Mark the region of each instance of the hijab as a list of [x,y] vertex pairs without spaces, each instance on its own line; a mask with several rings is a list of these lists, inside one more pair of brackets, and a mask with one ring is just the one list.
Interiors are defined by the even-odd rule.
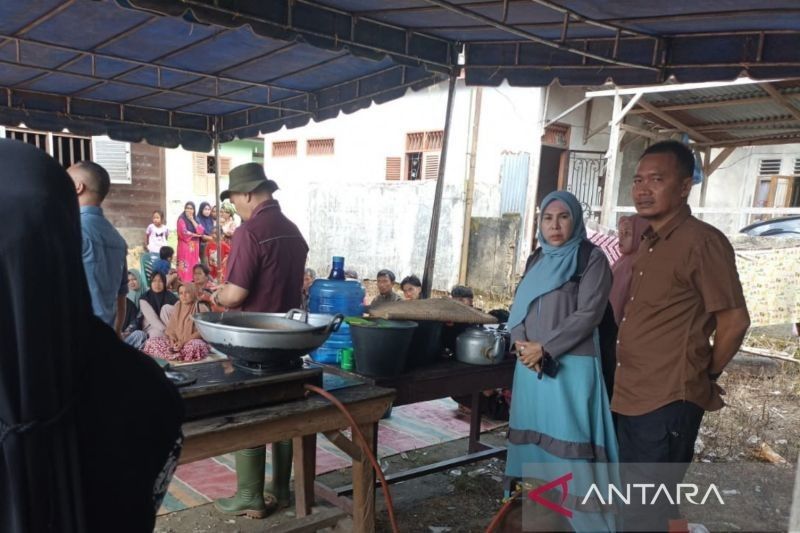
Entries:
[[637,215],[626,217],[631,221],[632,227],[632,249],[628,254],[623,253],[620,258],[612,267],[613,281],[611,290],[609,296],[609,300],[613,309],[615,319],[618,325],[622,319],[625,303],[629,296],[632,274],[633,262],[640,245],[643,235],[649,226],[649,222],[645,219]]
[[208,202],[202,202],[199,207],[199,212],[197,212],[195,217],[196,219],[204,229],[204,233],[207,235],[212,235],[215,222],[213,218],[210,215],[206,217],[202,214],[206,206],[207,207],[212,207]]
[[[61,166],[44,152],[23,142],[0,139],[0,183],[10,216],[17,222],[0,234],[0,289],[5,296],[0,312],[0,490],[0,531],[7,533],[90,533],[104,531],[112,524],[115,531],[151,531],[155,522],[153,486],[179,436],[183,409],[180,397],[154,361],[118,340],[113,330],[94,316],[82,261],[82,241],[78,203],[73,183]],[[47,287],[47,305],[42,305],[43,282]],[[42,249],[48,250],[48,261],[40,261]]]
[[165,289],[160,292],[156,292],[151,288],[143,296],[143,299],[148,302],[158,316],[159,315],[163,306],[166,305],[175,305],[178,300],[176,296],[166,288],[167,284],[165,276],[160,272],[153,272],[151,279],[151,286],[152,288],[152,280],[156,277],[161,277]]
[[198,219],[198,214],[194,202],[189,201],[185,203],[184,209],[179,218],[179,219],[183,220],[187,230],[192,233],[197,233],[196,228],[194,224],[187,216],[185,211],[187,206],[191,206],[194,210],[195,215],[195,219]]
[[191,291],[195,299],[193,303],[186,305],[179,299],[165,329],[165,333],[168,338],[173,341],[177,341],[183,344],[193,339],[197,330],[192,315],[197,312],[198,304],[199,290],[192,282],[187,282],[182,285],[185,291]]
[[573,224],[572,233],[569,239],[560,246],[554,246],[548,243],[544,237],[540,222],[538,236],[542,251],[540,256],[533,266],[524,276],[517,290],[511,310],[508,325],[509,329],[523,322],[528,314],[531,303],[539,297],[562,286],[575,274],[577,267],[577,256],[581,241],[585,239],[587,235],[583,218],[583,212],[580,203],[574,195],[566,191],[556,191],[547,195],[541,203],[540,210],[542,218],[546,208],[554,201],[561,201],[566,205],[570,212]]
[[128,270],[128,274],[135,276],[139,284],[139,290],[133,290],[129,289],[127,296],[128,299],[132,301],[137,309],[139,309],[139,301],[146,291],[146,283],[144,277],[138,269],[133,268]]

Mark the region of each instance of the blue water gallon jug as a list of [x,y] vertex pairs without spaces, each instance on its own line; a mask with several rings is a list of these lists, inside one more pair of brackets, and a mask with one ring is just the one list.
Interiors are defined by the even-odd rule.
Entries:
[[[311,313],[333,314],[340,313],[346,316],[361,316],[363,312],[363,303],[365,291],[361,284],[355,280],[333,279],[316,279],[311,286],[309,293],[309,309]],[[322,346],[310,354],[313,360],[321,363],[332,364],[338,363],[340,350],[353,347],[349,326],[344,322],[337,332],[333,333]],[[343,272],[343,258],[336,256],[334,260],[332,275]]]

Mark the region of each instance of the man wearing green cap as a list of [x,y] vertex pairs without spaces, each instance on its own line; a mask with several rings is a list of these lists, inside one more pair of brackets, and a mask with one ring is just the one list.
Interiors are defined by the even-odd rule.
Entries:
[[[302,306],[302,287],[308,246],[295,224],[282,214],[279,204],[272,195],[278,188],[277,184],[266,177],[262,166],[256,163],[248,163],[235,167],[230,173],[230,186],[221,195],[222,200],[230,199],[244,222],[233,235],[229,257],[227,282],[211,296],[215,304],[231,309],[258,312],[284,312]],[[264,501],[264,471],[266,450],[264,446],[236,452],[237,492],[233,497],[215,501],[215,507],[222,513],[262,518],[279,505],[288,505],[292,455],[291,440],[272,445],[273,459],[272,494],[268,494],[269,504]]]

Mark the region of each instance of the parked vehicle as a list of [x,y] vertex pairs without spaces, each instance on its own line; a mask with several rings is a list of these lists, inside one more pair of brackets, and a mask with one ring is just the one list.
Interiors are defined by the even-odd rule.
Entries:
[[761,221],[749,225],[741,229],[740,233],[746,234],[752,236],[767,236],[790,237],[800,237],[800,216],[785,217]]

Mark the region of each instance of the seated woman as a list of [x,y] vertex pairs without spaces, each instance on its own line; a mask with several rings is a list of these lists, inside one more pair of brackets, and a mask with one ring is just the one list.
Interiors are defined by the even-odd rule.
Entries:
[[120,341],[114,331],[94,316],[82,261],[81,224],[74,184],[59,163],[30,144],[0,138],[0,186],[11,223],[0,236],[0,289],[6,300],[0,308],[0,422],[0,457],[4,465],[0,470],[0,532],[128,533],[153,531],[156,514],[176,466],[182,440],[183,403],[177,391],[152,359]]
[[210,268],[198,263],[193,269],[193,284],[198,288],[198,300],[208,305],[211,310],[217,312],[223,312],[225,309],[214,304],[212,300],[213,292],[217,287],[210,278]]
[[140,300],[140,309],[143,319],[143,331],[150,337],[163,337],[165,334],[166,326],[177,302],[178,298],[171,292],[166,289],[166,277],[160,272],[153,272],[151,277],[150,288],[143,296]]
[[122,340],[137,349],[141,349],[147,339],[147,335],[142,329],[142,316],[139,305],[141,298],[145,291],[144,279],[138,269],[129,269],[128,274],[128,286],[129,290],[126,300],[126,312],[122,327]]
[[[563,505],[573,513],[568,526],[575,531],[617,531],[613,513],[600,511],[604,508],[581,505],[593,482],[601,486],[617,478],[618,449],[595,336],[607,305],[611,282],[611,270],[601,248],[592,248],[586,268],[579,278],[575,278],[579,248],[586,235],[580,203],[570,192],[557,191],[546,196],[542,203],[538,239],[542,247],[537,259],[522,279],[515,296],[508,323],[518,356],[514,376],[508,436],[506,472],[508,488],[525,474],[525,480],[551,480],[565,474],[564,469],[575,472],[569,487],[569,499]],[[581,504],[576,508],[574,495]]]
[[202,339],[193,319],[194,313],[210,311],[210,308],[206,304],[198,300],[198,288],[192,283],[184,283],[179,289],[179,300],[167,324],[164,336],[149,338],[143,347],[144,352],[155,357],[172,361],[190,362],[204,359],[210,351],[209,345]]
[[405,299],[408,300],[415,300],[420,299],[422,285],[420,279],[415,275],[411,275],[406,277],[402,280],[400,285]]

